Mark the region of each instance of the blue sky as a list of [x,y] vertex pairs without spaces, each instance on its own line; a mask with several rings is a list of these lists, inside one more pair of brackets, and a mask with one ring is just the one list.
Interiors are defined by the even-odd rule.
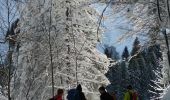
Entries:
[[[7,20],[8,16],[7,4],[6,0],[0,0],[0,18],[1,16],[0,23],[0,28],[1,26],[0,31],[0,40],[1,42],[5,40],[5,36],[6,32],[7,31],[9,26],[8,25],[8,18]],[[10,23],[14,22],[14,20],[16,20],[19,16],[19,14],[17,14],[16,9],[15,7],[18,5],[16,5],[14,0],[9,0],[9,7],[10,5],[9,9],[10,8],[9,12],[10,10],[9,19]],[[0,44],[0,56],[3,56],[3,59],[7,53],[8,47],[7,43],[5,44]]]
[[[132,25],[124,15],[123,17],[123,10],[122,12],[120,11],[119,13],[113,14],[111,13],[113,12],[111,7],[108,7],[104,14],[105,19],[102,22],[102,26],[104,29],[104,31],[102,39],[102,43],[105,44],[109,45],[110,46],[115,46],[117,51],[118,51],[120,55],[122,53],[125,46],[128,46],[129,51],[131,50],[134,39],[130,38],[132,39],[129,38],[121,42],[118,42],[118,40],[120,37],[121,36],[127,32],[127,30],[120,29],[120,27],[124,28],[125,29],[129,29],[133,26]],[[101,14],[106,5],[104,4],[95,4],[93,5],[92,5],[99,13],[100,14]],[[103,49],[98,46],[97,47],[102,53]]]

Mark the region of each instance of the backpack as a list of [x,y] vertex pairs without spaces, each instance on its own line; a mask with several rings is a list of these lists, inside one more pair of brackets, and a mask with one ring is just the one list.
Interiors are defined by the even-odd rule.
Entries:
[[81,97],[79,92],[77,91],[76,90],[74,100],[81,100]]
[[77,91],[76,89],[70,89],[68,92],[67,99],[70,100],[75,100],[75,96]]
[[133,94],[133,100],[138,100],[138,95],[135,91]]

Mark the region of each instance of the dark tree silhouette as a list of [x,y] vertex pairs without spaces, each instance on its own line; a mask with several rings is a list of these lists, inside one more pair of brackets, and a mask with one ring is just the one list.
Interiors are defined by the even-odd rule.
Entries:
[[109,58],[111,58],[111,51],[110,53],[107,47],[105,50],[106,57],[107,56]]
[[122,54],[122,59],[126,59],[127,60],[129,56],[129,52],[127,47],[126,45]]
[[139,52],[140,46],[140,42],[137,36],[135,40],[134,39],[133,47],[131,53],[132,56]]

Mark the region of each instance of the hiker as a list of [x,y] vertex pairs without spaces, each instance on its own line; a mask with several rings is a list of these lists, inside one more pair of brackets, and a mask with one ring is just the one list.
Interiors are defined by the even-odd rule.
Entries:
[[82,92],[82,88],[80,84],[79,84],[76,89],[75,100],[86,100],[84,93]]
[[100,96],[100,100],[113,100],[113,98],[110,94],[106,92],[105,87],[101,86],[99,89],[99,91],[101,95]]
[[124,96],[124,100],[138,100],[138,96],[137,92],[133,89],[131,85],[127,86],[127,91]]
[[67,96],[67,100],[74,100],[76,91],[76,89],[70,89],[68,92]]
[[72,89],[68,91],[67,99],[70,100],[86,100],[84,93],[82,92],[82,88],[80,84],[79,84],[76,89]]
[[58,89],[57,91],[57,95],[50,99],[51,100],[64,100],[63,97],[64,90],[62,89]]

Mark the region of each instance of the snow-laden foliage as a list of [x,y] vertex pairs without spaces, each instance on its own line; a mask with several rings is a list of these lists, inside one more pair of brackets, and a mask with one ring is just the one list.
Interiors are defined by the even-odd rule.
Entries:
[[[133,75],[137,78],[131,83],[132,85],[135,81],[136,83],[136,87],[140,87],[142,80],[139,78],[146,78],[143,80],[147,79],[147,74],[142,76],[141,74],[146,72],[150,72],[152,69],[152,76],[150,79],[153,82],[150,82],[152,85],[148,87],[144,87],[137,89],[141,91],[151,90],[149,96],[145,95],[145,92],[141,92],[145,98],[150,97],[153,99],[158,99],[156,98],[161,96],[164,88],[163,83],[166,87],[168,83],[169,85],[169,69],[167,53],[168,47],[167,49],[164,37],[160,31],[161,28],[169,27],[168,24],[169,24],[166,5],[166,1],[168,0],[159,0],[160,6],[161,14],[161,18],[163,18],[163,22],[159,22],[158,20],[159,16],[158,13],[159,7],[157,7],[157,2],[158,0],[136,0],[138,1],[132,4],[127,3],[121,4],[123,3],[117,4],[119,3],[113,3],[113,14],[115,15],[119,13],[119,16],[116,16],[121,18],[125,16],[128,23],[129,21],[129,27],[122,27],[122,25],[119,26],[120,29],[123,29],[129,31],[120,38],[120,41],[123,41],[128,38],[139,36],[143,43],[145,44],[146,48],[150,49],[156,45],[159,44],[161,45],[160,50],[161,54],[163,54],[163,55],[159,60],[157,56],[161,57],[160,56],[153,53],[158,52],[158,51],[151,52],[146,50],[146,51],[151,53],[147,53],[148,55],[142,53],[146,53],[143,48],[138,49],[136,52],[131,55],[132,56],[129,61],[133,61],[129,63],[129,68],[130,66],[134,66],[139,68],[137,71],[135,67],[132,72],[136,73],[136,75]],[[124,20],[119,21],[118,19],[119,23],[120,23],[124,21]],[[152,56],[151,58],[147,56]],[[148,79],[146,83],[150,80]],[[164,16],[166,17],[164,19],[163,15]],[[149,92],[147,91],[146,95]],[[121,15],[120,17],[120,13],[121,11]],[[145,71],[141,70],[145,69]],[[145,63],[142,62],[147,62]]]
[[[155,45],[144,49],[138,55],[131,59],[129,63],[129,67],[130,71],[129,70],[130,76],[130,77],[133,81],[130,80],[130,83],[133,84],[135,83],[134,87],[136,88],[139,93],[141,97],[142,98],[147,100],[148,99],[158,99],[163,91],[162,72],[162,67],[161,62],[162,56],[161,54],[159,45]],[[159,90],[160,89],[162,90]]]
[[5,96],[0,93],[0,100],[8,100]]
[[[163,89],[169,84],[170,76],[169,66],[167,62],[167,49],[163,37],[159,34],[160,29],[169,27],[168,24],[168,13],[163,9],[167,9],[169,7],[165,3],[166,0],[160,0],[160,9],[155,5],[158,0],[14,0],[21,3],[18,7],[20,16],[19,27],[14,31],[21,30],[20,34],[15,39],[15,46],[16,51],[12,58],[15,65],[14,69],[16,70],[11,84],[12,99],[17,100],[38,100],[45,100],[52,96],[53,84],[55,92],[59,88],[64,88],[66,93],[69,89],[73,88],[79,83],[83,85],[83,90],[86,94],[89,100],[98,100],[98,94],[97,90],[100,85],[109,83],[104,74],[107,72],[109,66],[109,71],[106,75],[111,83],[106,89],[110,92],[116,91],[117,97],[119,99],[123,99],[123,95],[126,87],[128,84],[132,84],[134,88],[139,92],[140,98],[144,98],[144,100],[151,99],[158,99],[162,94]],[[110,41],[118,38],[109,37],[111,36],[109,35],[104,39],[110,42],[108,47],[104,47],[103,52],[106,56],[98,52],[95,47],[99,38],[97,33],[101,32],[100,27],[108,17],[112,19],[107,21],[115,23],[109,26],[109,30],[114,29],[113,34],[126,33],[121,36],[118,42],[123,41],[129,38],[140,36],[140,40],[146,43],[146,47],[141,47],[138,42],[138,39],[134,44],[130,58],[127,47],[122,55],[122,62],[116,62],[119,57],[115,49],[112,45]],[[93,8],[92,4],[97,2],[107,3],[105,8],[109,7],[109,10],[113,12],[108,14],[110,16],[100,16]],[[160,47],[158,50],[157,42],[163,47],[164,52],[160,52]],[[101,17],[101,21],[97,22],[97,18]],[[108,63],[107,57],[110,59],[110,66]],[[165,18],[163,20],[161,23],[161,18]],[[100,44],[104,46],[104,44],[98,43],[100,46]],[[162,53],[164,57],[160,57]]]
[[[126,90],[126,86],[129,84],[131,84],[136,91],[138,92],[139,96],[139,98],[146,100],[152,100],[159,99],[162,97],[164,89],[164,85],[162,71],[162,54],[160,51],[160,45],[156,45],[148,47],[141,47],[139,43],[138,45],[139,49],[135,49],[131,51],[136,52],[138,53],[134,56],[129,57],[111,66],[110,67],[108,72],[106,75],[111,83],[108,87],[108,90],[111,92],[116,92],[117,98],[121,100],[123,99],[124,93]],[[134,44],[135,46],[136,41],[135,39]],[[138,50],[141,49],[140,51]],[[128,60],[129,58],[129,62]]]
[[125,20],[118,20],[119,23],[124,23],[128,25],[117,25],[117,27],[123,31],[127,32],[121,36],[118,41],[123,41],[127,39],[128,38],[135,38],[139,36],[141,37],[139,38],[146,42],[147,42],[151,39],[148,38],[150,34],[149,31],[153,28],[157,26],[156,20],[150,20],[156,15],[149,14],[150,6],[150,4],[141,0],[135,3],[123,3],[121,4],[117,3],[113,3],[112,7],[113,11],[113,15],[119,14],[115,17],[118,18],[125,18]]
[[[131,57],[129,57],[129,67],[127,63],[127,61],[121,69],[120,67],[120,63],[116,64],[117,65],[110,66],[109,72],[107,73],[107,77],[108,77],[111,83],[111,84],[108,89],[111,89],[111,91],[118,91],[117,95],[119,99],[123,97],[123,93],[126,87],[126,85],[131,84],[133,85],[135,89],[139,92],[141,98],[148,99],[157,99],[161,96],[164,89],[163,85],[167,83],[167,79],[165,82],[164,78],[168,76],[167,75],[168,70],[167,69],[165,73],[163,69],[162,68],[164,64],[166,69],[168,66],[167,64],[165,65],[162,60],[166,60],[162,58],[168,58],[166,57],[162,57],[162,53],[165,55],[167,55],[163,53],[165,52],[161,52],[162,48],[162,43],[160,48],[157,44],[161,44],[158,40],[162,39],[162,38],[159,31],[159,22],[158,24],[155,8],[149,0],[145,1],[146,0],[141,0],[139,1],[137,0],[133,3],[121,3],[113,2],[112,4],[112,8],[113,10],[110,15],[113,21],[115,28],[115,26],[120,29],[125,31],[126,33],[121,36],[120,41],[123,41],[129,38],[139,36],[142,44],[138,44],[139,39],[136,39],[136,43],[134,43],[134,46],[131,53]],[[122,74],[126,75],[127,78],[123,77],[121,77]],[[104,16],[103,21],[109,17]],[[125,17],[126,21],[121,19]],[[122,25],[122,23],[126,24],[128,25]],[[115,25],[116,21],[117,22],[119,23]],[[120,72],[122,71],[124,67],[124,71]],[[125,80],[125,82],[122,81]],[[123,88],[122,90],[120,89]]]
[[98,87],[101,85],[105,85],[109,83],[104,75],[107,71],[108,62],[106,56],[98,52],[95,47],[97,40],[96,32],[97,26],[96,12],[88,5],[91,0],[53,0],[51,4],[51,0],[28,0],[26,4],[22,8],[22,12],[23,16],[20,20],[20,27],[21,32],[18,36],[17,41],[20,45],[19,51],[16,55],[19,53],[15,60],[17,69],[16,71],[16,75],[14,78],[14,88],[12,97],[16,100],[21,100],[25,99],[30,100],[46,100],[52,96],[52,82],[51,77],[52,75],[51,70],[51,66],[53,66],[54,77],[54,81],[55,93],[58,88],[64,88],[66,91],[71,88],[75,87],[77,83],[82,84],[83,90],[87,95],[93,94],[94,95],[98,94]]
[[169,100],[170,96],[170,87],[167,87],[167,89],[165,89],[164,94],[162,100]]

